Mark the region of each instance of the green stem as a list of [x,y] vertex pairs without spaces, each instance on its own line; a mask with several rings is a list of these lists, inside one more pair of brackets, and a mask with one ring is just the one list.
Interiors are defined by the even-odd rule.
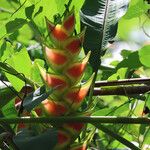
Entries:
[[94,91],[95,83],[97,77],[98,69],[95,73],[91,86],[88,98],[88,109],[89,109],[93,101],[93,99],[92,99]]
[[[88,105],[87,110],[91,108],[90,107],[93,101],[92,97],[93,97],[94,90],[96,78],[97,77],[98,69],[95,73],[91,86],[88,98]],[[82,135],[82,139],[86,136],[87,124],[86,124],[83,130]]]
[[0,124],[6,123],[9,124],[26,123],[47,123],[60,124],[60,122],[63,123],[92,123],[90,124],[99,123],[103,123],[120,124],[149,124],[150,126],[150,118],[140,117],[124,117],[106,116],[98,116],[76,117],[62,116],[64,117],[44,117],[34,118],[26,117],[8,118],[0,118]]
[[24,6],[27,1],[28,0],[26,0],[14,11],[11,15],[11,17],[16,13]]
[[133,150],[139,150],[141,149],[137,147],[129,141],[124,138],[118,134],[117,134],[110,130],[106,127],[100,124],[92,124],[102,131],[114,138],[120,142]]

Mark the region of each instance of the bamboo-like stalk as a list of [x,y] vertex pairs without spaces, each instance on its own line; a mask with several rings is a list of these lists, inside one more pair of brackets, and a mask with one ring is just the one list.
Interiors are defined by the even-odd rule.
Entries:
[[60,126],[60,123],[74,123],[72,122],[79,123],[89,123],[93,124],[98,123],[104,123],[121,124],[146,124],[150,125],[150,118],[142,117],[124,117],[106,116],[100,116],[80,117],[76,117],[64,116],[62,117],[42,117],[34,118],[26,117],[8,118],[0,118],[0,124],[5,123],[10,124],[27,123],[48,123],[59,124]]

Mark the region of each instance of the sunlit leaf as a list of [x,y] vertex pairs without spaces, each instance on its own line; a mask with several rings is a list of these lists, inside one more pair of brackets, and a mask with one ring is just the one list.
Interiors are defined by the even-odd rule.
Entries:
[[146,66],[146,67],[150,67],[150,46],[148,46],[150,45],[146,46],[139,50],[139,58],[142,64]]
[[[7,63],[15,69],[18,73],[23,74],[23,76],[30,78],[31,72],[31,65],[32,67],[31,61],[26,49],[24,47],[21,51],[14,54],[8,59],[7,58]],[[23,86],[25,85],[25,80],[24,82],[19,79],[16,77],[15,76],[19,75],[17,74],[13,75],[7,74],[6,75],[8,79],[16,90],[19,91],[20,91]]]

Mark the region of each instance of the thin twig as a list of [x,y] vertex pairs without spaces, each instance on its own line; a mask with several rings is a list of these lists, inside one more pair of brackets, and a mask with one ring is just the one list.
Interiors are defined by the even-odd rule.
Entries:
[[14,11],[11,15],[11,17],[16,13],[24,6],[27,1],[28,0],[26,0]]

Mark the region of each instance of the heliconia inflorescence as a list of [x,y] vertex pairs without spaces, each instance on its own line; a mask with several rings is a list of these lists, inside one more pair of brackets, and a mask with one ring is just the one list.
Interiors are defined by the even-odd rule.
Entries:
[[[73,11],[66,16],[61,24],[54,24],[46,18],[46,23],[49,35],[51,40],[53,44],[53,47],[49,47],[45,46],[44,51],[45,58],[49,66],[52,70],[52,73],[48,73],[45,69],[38,65],[43,83],[49,88],[53,88],[55,89],[53,93],[47,99],[43,101],[41,105],[43,110],[47,116],[69,116],[73,114],[74,116],[77,112],[89,90],[90,86],[92,82],[93,76],[85,83],[81,84],[81,80],[84,74],[84,72],[90,56],[90,51],[82,60],[78,60],[78,56],[81,50],[83,44],[85,31],[84,29],[79,35],[74,35],[75,21],[75,16]],[[84,123],[65,123],[58,127],[58,143],[54,149],[69,149],[76,150],[80,149],[85,150],[86,146],[82,146],[82,148],[78,147],[73,147],[71,146],[75,140],[79,135],[84,126]]]

